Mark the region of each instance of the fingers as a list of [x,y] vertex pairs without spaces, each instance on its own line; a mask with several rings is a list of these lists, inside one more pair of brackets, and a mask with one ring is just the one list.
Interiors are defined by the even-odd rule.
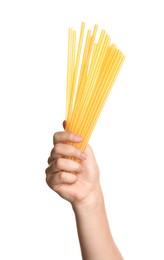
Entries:
[[79,136],[73,133],[67,132],[59,132],[55,133],[53,137],[53,141],[54,145],[58,143],[65,142],[73,142],[77,143],[82,141],[82,138]]
[[52,174],[58,172],[64,171],[65,172],[75,172],[77,173],[82,171],[83,170],[83,166],[79,163],[75,161],[63,158],[59,158],[59,159],[52,161],[52,162],[48,168],[46,169],[46,173],[50,173]]
[[74,173],[59,172],[52,175],[51,173],[51,175],[47,175],[46,180],[47,184],[53,189],[56,191],[58,190],[56,189],[58,189],[60,185],[65,184],[72,184],[76,182],[78,178],[77,175],[73,174]]
[[72,160],[67,159],[63,158],[59,158],[59,159],[53,161],[50,166],[46,169],[46,181],[49,186],[53,189],[56,190],[60,185],[65,184],[70,184],[75,183],[78,179],[78,175],[76,174],[84,170],[81,164]]
[[71,145],[61,143],[57,143],[59,144],[56,144],[54,148],[52,150],[49,158],[48,161],[49,165],[54,159],[57,159],[63,156],[68,157],[74,158],[77,159],[82,160],[86,159],[87,156],[86,155],[82,150],[75,147]]
[[61,157],[67,157],[74,158],[80,160],[85,160],[87,156],[86,157],[86,153],[82,152],[81,150],[77,148],[72,145],[67,144],[70,143],[78,143],[82,141],[82,138],[79,136],[73,133],[62,131],[64,132],[58,132],[54,134],[53,139],[54,147],[51,151],[50,156],[48,159],[48,164],[51,164],[52,161]]
[[[78,177],[77,173],[84,171],[82,164],[80,162],[81,160],[85,160],[87,156],[85,153],[76,147],[70,144],[71,143],[77,143],[82,141],[81,137],[73,133],[66,132],[62,131],[64,132],[58,132],[54,134],[53,140],[54,144],[54,148],[51,151],[50,156],[48,160],[49,165],[46,170],[46,180],[49,186],[52,187],[52,185],[59,185],[63,183],[72,183],[76,182]],[[78,159],[78,161],[67,159],[69,158],[73,158]]]

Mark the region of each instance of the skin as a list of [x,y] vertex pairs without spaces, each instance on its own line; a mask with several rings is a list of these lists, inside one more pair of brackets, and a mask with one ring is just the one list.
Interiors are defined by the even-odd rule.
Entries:
[[[46,170],[46,181],[49,187],[57,193],[64,199],[71,203],[75,216],[80,246],[83,260],[121,260],[123,259],[114,241],[110,230],[105,208],[104,201],[99,179],[99,169],[93,152],[89,144],[84,152],[71,145],[66,142],[77,143],[82,142],[82,138],[73,133],[64,131],[55,133],[53,139],[54,146],[48,159],[48,163],[49,165]],[[73,160],[69,159],[70,157],[77,160]]]

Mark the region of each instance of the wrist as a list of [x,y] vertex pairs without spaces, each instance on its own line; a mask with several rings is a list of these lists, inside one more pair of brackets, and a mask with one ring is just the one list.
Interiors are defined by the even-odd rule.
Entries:
[[104,200],[102,191],[100,185],[99,185],[88,195],[89,196],[82,201],[80,202],[74,202],[72,203],[72,207],[76,215],[77,214],[81,214],[85,213],[90,214],[88,213],[93,212],[97,210],[103,206],[104,208]]

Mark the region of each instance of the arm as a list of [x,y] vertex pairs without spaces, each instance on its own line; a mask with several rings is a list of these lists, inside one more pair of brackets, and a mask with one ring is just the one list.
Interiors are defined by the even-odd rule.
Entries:
[[[89,145],[87,147],[85,152],[63,142],[82,142],[81,138],[72,133],[64,132],[59,132],[54,135],[54,147],[48,160],[49,166],[46,170],[46,181],[49,186],[62,197],[70,202],[74,211],[75,215],[79,239],[83,260],[121,260],[123,259],[112,237],[108,223],[105,208],[102,191],[100,186],[99,177],[99,171],[95,157]],[[79,160],[79,162],[63,158],[63,156],[68,156],[73,157]]]

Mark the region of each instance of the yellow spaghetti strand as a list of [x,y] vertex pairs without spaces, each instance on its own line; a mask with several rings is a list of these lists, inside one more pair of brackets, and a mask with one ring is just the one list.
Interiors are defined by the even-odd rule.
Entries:
[[73,79],[75,63],[75,59],[76,41],[76,32],[71,29],[69,31],[68,51],[68,57],[67,74],[67,90],[66,88],[67,94],[66,92],[67,99],[67,103],[66,110],[67,118],[66,116],[68,123],[71,116],[72,110],[72,89]]
[[81,122],[82,119],[86,110],[88,104],[89,98],[94,88],[94,83],[96,80],[98,76],[98,72],[100,68],[102,60],[101,58],[101,54],[103,56],[105,53],[106,52],[109,39],[110,38],[106,35],[105,31],[102,31],[99,42],[97,48],[97,55],[95,55],[95,62],[93,62],[93,66],[90,69],[88,73],[88,77],[85,84],[83,94],[80,101],[77,114],[80,110],[80,118],[79,118],[75,129],[72,129],[76,132],[74,133],[78,133],[78,129],[80,128]]
[[[115,44],[111,44],[109,35],[103,30],[101,32],[97,43],[95,43],[95,39],[98,27],[96,24],[94,27],[92,35],[90,30],[87,31],[85,43],[83,44],[85,23],[82,23],[80,33],[78,46],[76,54],[76,32],[69,28],[68,39],[68,51],[67,74],[66,101],[66,131],[75,132],[83,137],[82,143],[72,144],[84,150],[85,149],[107,99],[123,63],[125,57]],[[84,50],[82,54],[82,45],[84,44]]]
[[70,120],[72,114],[74,99],[74,95],[76,88],[76,80],[78,72],[79,66],[80,57],[82,45],[84,33],[85,25],[85,23],[82,23],[81,27],[80,36],[78,47],[78,49],[77,53],[75,66],[74,70],[72,83],[71,90],[71,94],[70,98],[71,98],[69,106],[69,115],[68,119]]

